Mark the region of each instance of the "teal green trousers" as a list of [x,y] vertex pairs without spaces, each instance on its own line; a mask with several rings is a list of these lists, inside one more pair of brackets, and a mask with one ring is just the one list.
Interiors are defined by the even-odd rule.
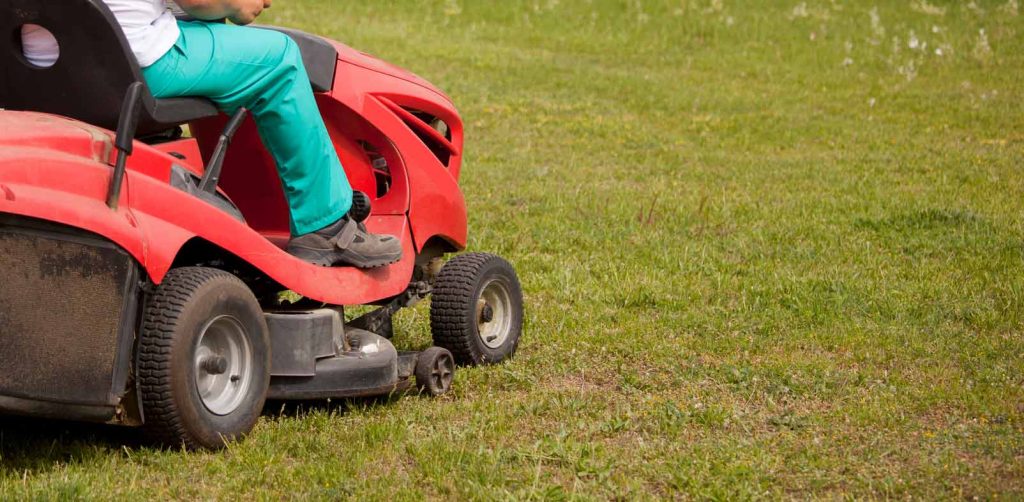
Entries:
[[252,112],[262,141],[274,158],[290,209],[291,232],[295,236],[319,230],[342,218],[352,206],[352,191],[318,109],[298,47],[290,38],[279,32],[217,23],[179,22],[182,34],[174,47],[153,65],[142,70],[153,95],[158,98],[185,97],[204,97],[213,101],[224,113],[231,114],[243,106]]

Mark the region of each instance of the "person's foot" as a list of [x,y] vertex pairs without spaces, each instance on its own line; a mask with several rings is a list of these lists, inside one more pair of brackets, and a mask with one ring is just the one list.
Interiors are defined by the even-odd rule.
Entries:
[[318,231],[294,237],[288,243],[287,252],[303,260],[325,267],[343,265],[348,265],[360,268],[374,268],[397,262],[402,257],[402,245],[399,239],[391,235],[369,233],[364,226],[347,216]]

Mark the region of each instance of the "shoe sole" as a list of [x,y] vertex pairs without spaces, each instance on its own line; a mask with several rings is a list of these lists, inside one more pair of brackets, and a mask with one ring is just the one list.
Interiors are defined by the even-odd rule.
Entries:
[[362,269],[374,269],[393,264],[401,260],[401,253],[381,258],[368,258],[358,255],[348,254],[340,257],[334,252],[321,252],[313,250],[297,250],[291,253],[294,256],[310,263],[321,267],[350,266]]

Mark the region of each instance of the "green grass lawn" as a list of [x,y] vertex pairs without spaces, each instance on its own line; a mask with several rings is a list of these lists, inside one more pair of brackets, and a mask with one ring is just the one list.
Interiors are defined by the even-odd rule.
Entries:
[[[415,499],[905,498],[1024,498],[1024,9],[1015,1],[504,0],[388,0],[382,1],[278,0],[265,21],[321,33],[403,66],[436,83],[453,97],[468,124],[463,184],[470,211],[470,248],[503,254],[517,266],[526,293],[527,319],[521,351],[509,364],[460,371],[453,394],[437,400],[416,396],[268,411],[250,438],[219,454],[151,450],[128,430],[10,419],[0,422],[0,498]],[[426,304],[399,318],[399,341],[409,348],[430,345]]]

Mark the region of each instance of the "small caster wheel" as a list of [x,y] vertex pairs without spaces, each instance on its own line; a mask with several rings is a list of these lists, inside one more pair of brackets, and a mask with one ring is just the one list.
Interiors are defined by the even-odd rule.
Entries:
[[454,257],[441,270],[435,282],[430,311],[431,327],[434,343],[451,351],[457,363],[463,365],[495,364],[513,356],[519,343],[523,320],[523,297],[520,283],[512,266],[499,256],[483,253],[468,253]]
[[453,355],[446,349],[439,347],[430,347],[418,356],[416,366],[414,370],[417,387],[435,397],[445,394],[450,390],[455,370]]

